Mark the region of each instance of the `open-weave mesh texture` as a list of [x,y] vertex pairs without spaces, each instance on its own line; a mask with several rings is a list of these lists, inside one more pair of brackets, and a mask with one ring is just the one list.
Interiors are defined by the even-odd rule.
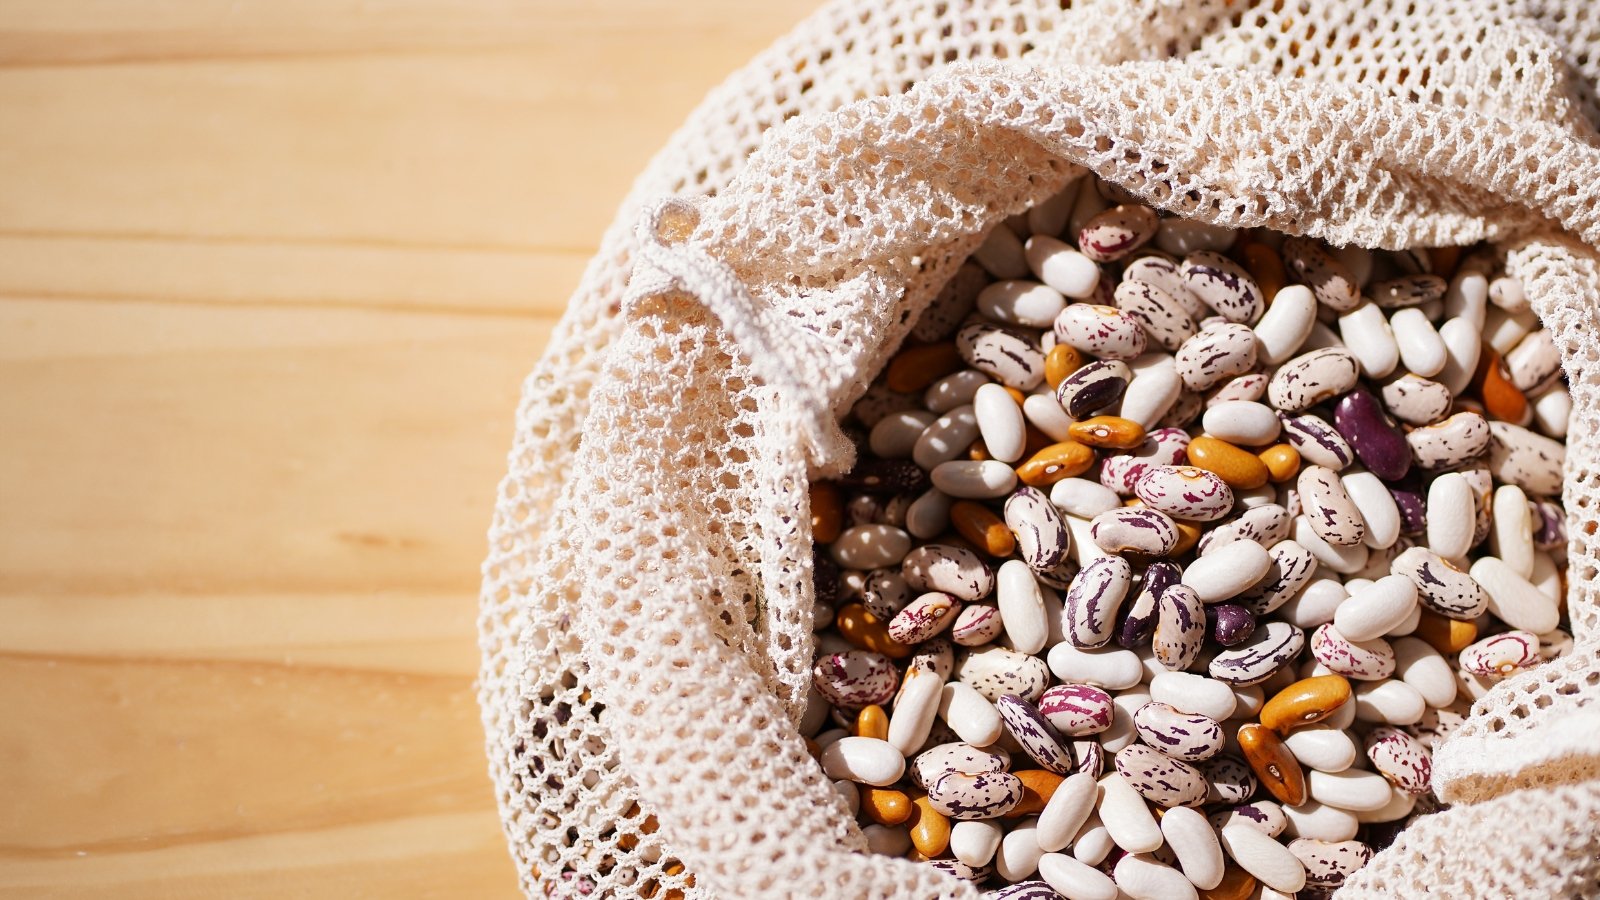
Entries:
[[1574,402],[1564,498],[1570,519],[1568,607],[1577,647],[1565,658],[1497,686],[1437,755],[1435,781],[1451,809],[1422,819],[1342,890],[1339,897],[1594,895],[1600,809],[1600,459],[1600,136],[1600,5],[1584,0],[1266,0],[1131,0],[1073,5],[1037,0],[840,0],[820,11],[713,91],[636,182],[521,397],[514,445],[492,525],[482,600],[482,699],[492,779],[524,889],[532,896],[975,897],[974,889],[921,864],[863,853],[863,837],[795,729],[807,697],[812,597],[806,479],[847,469],[851,452],[835,424],[906,335],[921,310],[990,227],[1057,190],[1081,165],[1175,215],[1383,247],[1494,242],[1560,344]]

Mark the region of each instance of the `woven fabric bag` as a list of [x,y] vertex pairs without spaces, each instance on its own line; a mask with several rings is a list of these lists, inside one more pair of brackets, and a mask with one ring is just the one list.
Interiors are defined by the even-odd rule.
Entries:
[[523,888],[532,896],[976,898],[976,890],[924,865],[865,853],[862,835],[796,731],[809,686],[812,599],[807,479],[846,471],[852,454],[837,425],[943,283],[995,224],[1052,194],[1083,167],[1170,213],[1237,227],[1259,226],[1377,248],[1492,242],[1559,342],[1574,402],[1564,498],[1570,521],[1568,610],[1577,646],[1568,656],[1499,684],[1436,756],[1435,788],[1451,808],[1418,820],[1339,892],[1338,897],[1571,897],[1600,895],[1600,477],[1600,107],[1600,5],[1589,0],[1120,0],[1070,5],[1042,0],[840,0],[827,6],[713,91],[637,180],[523,392],[508,473],[499,492],[482,592],[482,701],[492,779]]

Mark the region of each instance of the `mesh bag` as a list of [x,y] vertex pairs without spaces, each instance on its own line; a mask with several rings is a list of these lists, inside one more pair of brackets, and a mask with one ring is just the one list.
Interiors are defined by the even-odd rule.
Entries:
[[1559,342],[1574,402],[1564,500],[1571,517],[1568,608],[1577,645],[1571,655],[1504,682],[1476,704],[1469,722],[1436,754],[1435,787],[1452,808],[1420,820],[1343,888],[1339,897],[1596,896],[1600,887],[1600,598],[1595,508],[1600,505],[1600,213],[1599,5],[1586,0],[1274,0],[1137,0],[1072,6],[1039,0],[842,0],[826,7],[714,90],[637,181],[523,392],[508,473],[500,488],[482,594],[482,698],[492,778],[523,888],[532,896],[976,897],[974,889],[923,864],[864,853],[864,838],[797,733],[810,679],[812,586],[806,480],[848,470],[852,453],[836,423],[907,334],[919,312],[994,224],[1049,196],[1084,166],[1155,207],[1208,222],[1273,229],[1373,247],[1493,243]]

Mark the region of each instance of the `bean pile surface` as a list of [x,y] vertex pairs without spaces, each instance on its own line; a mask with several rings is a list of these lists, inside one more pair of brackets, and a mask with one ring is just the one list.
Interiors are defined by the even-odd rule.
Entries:
[[911,337],[848,417],[860,455],[848,476],[811,485],[818,655],[803,733],[876,852],[925,860],[1002,898],[1313,898],[1332,893],[1416,816],[1434,812],[1431,752],[1497,681],[1565,653],[1572,644],[1563,622],[1565,515],[1559,504],[1570,401],[1555,344],[1489,250],[1366,251],[1260,231],[1240,232],[1160,215],[1090,176],[995,230],[915,324]]

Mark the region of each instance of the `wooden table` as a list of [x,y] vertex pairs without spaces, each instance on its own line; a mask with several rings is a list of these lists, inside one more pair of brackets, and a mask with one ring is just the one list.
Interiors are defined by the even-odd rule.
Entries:
[[474,697],[476,574],[518,388],[631,178],[706,89],[809,11],[817,2],[507,0],[0,0],[0,799],[0,897],[519,897],[491,800]]

